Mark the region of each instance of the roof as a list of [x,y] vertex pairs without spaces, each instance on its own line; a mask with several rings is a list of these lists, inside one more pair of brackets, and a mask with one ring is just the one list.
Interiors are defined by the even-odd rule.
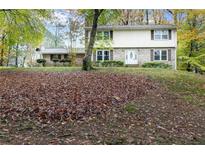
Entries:
[[[68,49],[62,48],[45,48],[47,49],[42,49],[41,52],[43,54],[68,54],[69,53]],[[77,48],[75,52],[80,54],[81,53],[85,53],[84,48]]]
[[[147,25],[116,25],[102,26],[98,26],[98,30],[146,30],[161,29],[176,29],[176,26],[171,24],[164,25],[160,25],[151,24]],[[91,27],[85,27],[85,29],[90,30],[91,30]]]
[[47,49],[43,49],[40,51],[44,54],[67,54],[68,53],[67,49],[61,48],[45,48]]

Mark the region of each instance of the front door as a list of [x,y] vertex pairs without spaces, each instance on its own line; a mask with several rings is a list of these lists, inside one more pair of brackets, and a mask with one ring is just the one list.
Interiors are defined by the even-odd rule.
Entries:
[[125,52],[125,64],[138,64],[138,56],[137,51],[131,50],[129,50]]

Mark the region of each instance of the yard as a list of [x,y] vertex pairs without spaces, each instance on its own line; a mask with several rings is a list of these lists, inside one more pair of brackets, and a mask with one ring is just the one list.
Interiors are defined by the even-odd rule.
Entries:
[[99,68],[95,71],[87,72],[81,71],[81,68],[75,67],[48,67],[44,68],[0,68],[0,144],[205,144],[205,76],[179,71],[160,69],[124,68]]

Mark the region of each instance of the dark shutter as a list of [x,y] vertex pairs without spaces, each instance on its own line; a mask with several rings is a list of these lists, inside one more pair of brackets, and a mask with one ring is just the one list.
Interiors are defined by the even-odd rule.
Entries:
[[152,48],[150,51],[150,58],[152,62],[154,59],[154,50]]
[[154,40],[154,30],[151,30],[151,40]]
[[171,49],[168,49],[168,61],[171,61]]
[[53,57],[52,53],[50,56],[50,60],[52,61]]
[[98,51],[94,51],[93,54],[93,62],[96,62],[96,52]]
[[169,30],[169,40],[173,39],[172,38],[172,32],[173,31]]
[[113,31],[111,29],[110,34],[110,39],[113,40]]
[[110,50],[110,60],[113,60],[113,50]]
[[61,55],[58,55],[58,59],[61,59]]

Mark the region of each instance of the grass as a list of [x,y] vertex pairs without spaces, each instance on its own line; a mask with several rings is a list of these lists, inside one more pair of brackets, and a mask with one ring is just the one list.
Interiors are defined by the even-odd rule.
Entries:
[[196,74],[189,72],[172,70],[168,69],[164,69],[138,68],[102,68],[98,70],[100,71],[124,73],[129,73],[137,75],[144,75],[151,79],[156,81],[173,92],[178,93],[182,98],[191,103],[196,105],[205,106],[205,77],[204,75]]
[[135,113],[139,110],[138,109],[135,103],[129,103],[125,104],[125,108],[124,106],[125,111],[127,111],[129,113]]
[[36,72],[71,72],[80,71],[81,69],[81,67],[40,67],[24,68],[8,67],[0,67],[0,71],[21,71]]

